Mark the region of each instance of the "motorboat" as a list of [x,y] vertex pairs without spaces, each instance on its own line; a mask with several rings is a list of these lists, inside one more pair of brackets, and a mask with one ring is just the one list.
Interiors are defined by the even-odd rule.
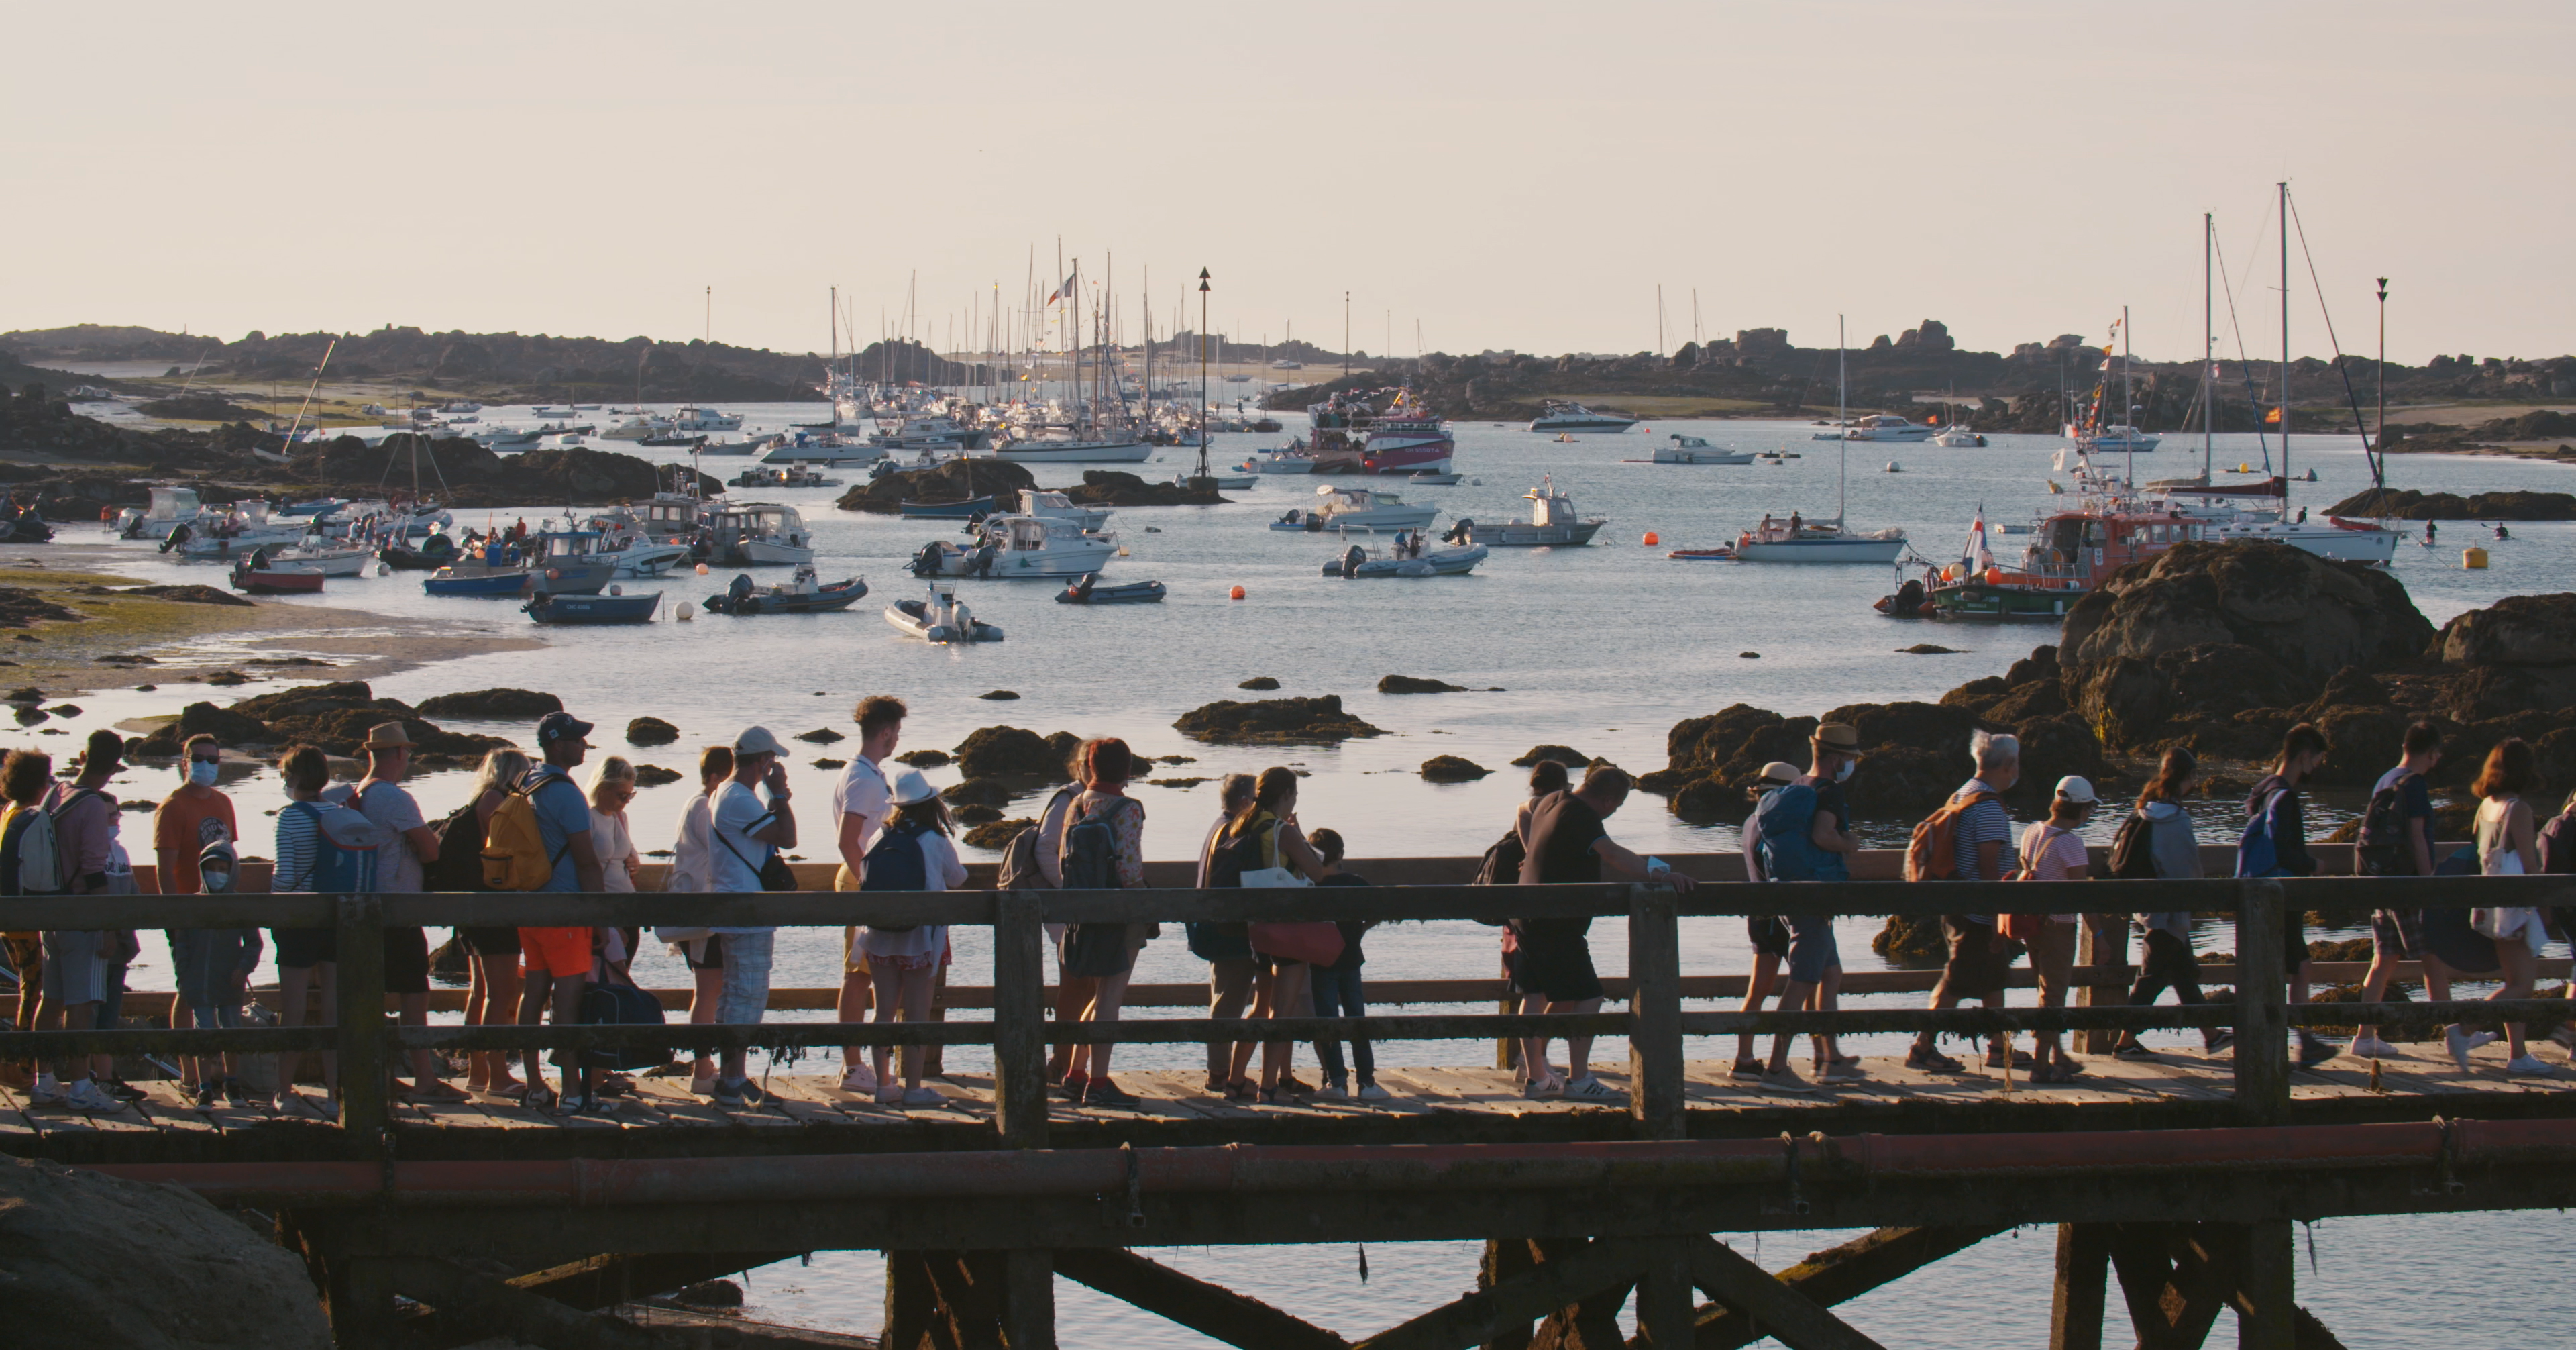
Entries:
[[1150,459],[1155,447],[1134,437],[1111,437],[1102,439],[1035,439],[1010,441],[994,452],[997,458],[1020,463],[1136,463]]
[[204,506],[195,490],[190,488],[155,486],[148,489],[148,504],[141,510],[121,513],[117,533],[125,539],[153,538],[166,540],[177,527],[185,525],[194,529],[219,514]]
[[529,414],[542,420],[562,419],[568,421],[577,416],[577,412],[569,405],[558,407],[547,405],[532,405]]
[[1400,391],[1391,407],[1372,421],[1361,446],[1360,471],[1372,474],[1406,474],[1423,471],[1448,473],[1455,450],[1454,436],[1440,418],[1406,391]]
[[1933,437],[1932,443],[1947,448],[1981,448],[1989,444],[1985,436],[1963,426],[1953,425]]
[[404,544],[388,542],[377,550],[377,559],[394,570],[436,570],[448,567],[459,559],[455,540],[445,533],[428,535],[417,548]]
[[1659,464],[1700,465],[1747,465],[1754,462],[1755,453],[1728,450],[1716,447],[1702,437],[1677,434],[1669,434],[1670,445],[1656,448],[1648,462]]
[[891,430],[881,431],[866,437],[866,444],[880,455],[896,451],[925,449],[962,451],[987,448],[990,442],[989,432],[963,424],[945,413],[917,412],[905,415]]
[[813,562],[812,536],[795,507],[774,504],[727,505],[714,511],[709,526],[710,559],[738,566],[796,565]]
[[[655,543],[694,543],[703,534],[709,515],[709,503],[693,494],[678,492],[658,492],[642,505],[641,514],[634,523],[643,538]],[[635,508],[624,508],[631,514]]]
[[596,555],[612,565],[614,577],[631,579],[659,577],[689,557],[689,546],[673,543],[657,543],[641,538],[611,539]]
[[1907,541],[1901,528],[1864,533],[1847,529],[1839,519],[1809,521],[1794,515],[1785,522],[1766,516],[1760,525],[1741,534],[1733,549],[1737,560],[1751,562],[1796,563],[1856,563],[1893,564],[1904,552]]
[[1406,481],[1412,484],[1424,486],[1455,486],[1465,481],[1464,475],[1453,472],[1441,472],[1425,471],[1408,475]]
[[517,596],[528,592],[530,575],[525,567],[488,567],[478,561],[463,561],[451,566],[441,568],[423,580],[424,593],[431,596],[496,598]]
[[636,416],[617,423],[601,434],[602,439],[643,442],[655,437],[667,434],[674,430],[668,420],[649,416]]
[[521,608],[537,623],[555,625],[599,625],[649,622],[656,613],[661,597],[658,592],[634,596],[611,594],[540,594],[529,599]]
[[724,441],[699,437],[695,443],[695,453],[704,456],[752,456],[775,444],[772,437],[749,438],[735,441]]
[[[1216,490],[1248,490],[1258,483],[1258,475],[1253,473],[1211,473],[1206,480]],[[1183,471],[1170,480],[1172,486],[1188,490],[1199,480],[1189,472]]]
[[1097,584],[1097,574],[1090,574],[1079,579],[1055,596],[1056,602],[1064,604],[1112,604],[1161,602],[1167,593],[1164,583],[1152,580],[1104,586]]
[[1606,518],[1580,518],[1570,495],[1553,487],[1552,476],[1522,496],[1533,503],[1529,520],[1515,518],[1497,525],[1479,525],[1471,518],[1460,518],[1444,539],[1456,543],[1519,547],[1587,545],[1606,524]]
[[1003,514],[982,521],[973,544],[963,546],[942,540],[926,544],[915,555],[909,567],[917,577],[969,577],[1003,579],[1064,579],[1098,572],[1117,554],[1114,540],[1082,530],[1075,522],[1061,518]]
[[329,515],[346,503],[342,499],[326,497],[309,501],[284,503],[273,507],[273,512],[276,516],[315,519]]
[[933,583],[927,600],[903,600],[888,606],[884,613],[889,623],[907,636],[937,644],[999,642],[1005,638],[1002,629],[974,618],[968,606],[956,597],[954,584]]
[[1667,553],[1668,559],[1695,562],[1730,562],[1739,561],[1731,544],[1707,548],[1677,549]]
[[727,414],[717,410],[685,405],[679,409],[671,420],[672,427],[676,430],[688,432],[738,431],[743,425],[744,419],[739,415]]
[[866,465],[886,459],[890,452],[886,447],[864,438],[828,430],[801,429],[778,438],[761,456],[763,462],[819,466]]
[[998,509],[997,498],[988,495],[946,502],[918,502],[907,499],[899,500],[899,515],[906,519],[967,519],[994,514]]
[[617,570],[616,558],[600,549],[603,536],[594,530],[549,530],[530,535],[523,550],[524,566],[531,574],[531,592],[540,595],[575,595],[596,594],[605,589]]
[[506,453],[536,448],[545,433],[535,430],[495,427],[470,438],[496,452]]
[[1430,525],[1439,512],[1436,507],[1407,505],[1394,495],[1356,487],[1345,488],[1326,485],[1316,488],[1317,503],[1310,509],[1292,509],[1269,526],[1270,530],[1316,532],[1347,530],[1391,531],[1422,528]]
[[361,546],[332,546],[307,543],[293,546],[263,546],[255,552],[252,566],[267,570],[291,573],[308,573],[318,576],[361,576],[374,555],[372,550]]
[[2303,517],[2289,520],[2252,518],[2208,525],[2204,536],[2215,542],[2259,541],[2284,543],[2327,558],[2383,566],[2392,562],[2401,534],[2378,523],[2330,517],[2321,522],[2309,522]]
[[1551,399],[1545,402],[1542,413],[1530,423],[1527,429],[1531,432],[1549,434],[1616,434],[1628,431],[1639,420],[1612,413],[1596,412],[1577,402]]
[[2081,451],[2096,454],[2145,453],[2154,451],[2160,443],[2160,437],[2126,424],[2092,428],[2079,424],[2068,424],[2063,431]]
[[245,498],[200,526],[176,526],[160,547],[162,552],[175,554],[188,561],[227,561],[267,545],[290,545],[302,542],[308,531],[307,522],[271,516],[268,502]]
[[1102,530],[1114,512],[1111,508],[1080,506],[1073,503],[1065,492],[1056,490],[1024,489],[1020,492],[1020,509],[1022,514],[1072,522],[1087,533]]
[[1423,548],[1417,538],[1409,545],[1401,543],[1374,553],[1355,543],[1322,565],[1322,575],[1347,578],[1418,577],[1466,574],[1489,555],[1489,549],[1480,543],[1448,548]]
[[747,574],[737,574],[724,593],[709,596],[702,607],[709,613],[742,616],[833,611],[843,609],[869,593],[863,578],[852,577],[838,583],[820,584],[811,564],[800,566],[791,581],[758,587]]
[[1311,474],[1317,471],[1316,460],[1304,451],[1302,440],[1288,447],[1255,452],[1234,469],[1239,473],[1259,475],[1282,474]]
[[1851,420],[1836,435],[1819,435],[1816,439],[1842,439],[1851,441],[1918,442],[1932,439],[1941,430],[1936,426],[1915,423],[1900,415],[1878,414]]
[[638,443],[645,448],[692,448],[704,446],[710,440],[706,435],[683,433],[667,427],[663,427],[640,439]]
[[775,467],[756,466],[745,470],[728,483],[733,487],[821,488],[842,486],[842,480],[823,476],[809,463],[797,462]]
[[264,554],[256,553],[236,560],[231,571],[230,584],[235,590],[253,594],[310,594],[322,592],[324,581],[323,573],[271,570],[263,565]]

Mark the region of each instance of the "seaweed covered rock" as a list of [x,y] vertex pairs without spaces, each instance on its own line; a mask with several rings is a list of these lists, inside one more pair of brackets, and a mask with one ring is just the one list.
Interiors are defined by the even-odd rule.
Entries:
[[1273,677],[1265,676],[1255,676],[1240,682],[1237,688],[1250,691],[1275,691],[1281,687],[1280,681]]
[[[163,599],[177,602],[252,607],[253,601],[217,588],[203,584],[163,585],[157,584],[118,589],[115,594]],[[0,626],[11,626],[5,620],[0,620]]]
[[685,775],[660,765],[648,764],[635,765],[636,776],[639,786],[647,787],[658,786],[680,781]]
[[1514,767],[1531,767],[1542,761],[1552,761],[1574,769],[1584,768],[1592,762],[1590,758],[1567,746],[1551,744],[1537,745],[1510,762]]
[[633,718],[626,728],[625,736],[629,743],[639,746],[658,746],[674,743],[680,735],[676,726],[660,718],[647,715]]
[[1022,832],[1037,825],[1035,820],[1026,818],[1012,818],[989,821],[975,825],[964,833],[963,842],[969,847],[996,851],[1004,849]]
[[1014,794],[1009,785],[989,778],[969,778],[941,790],[941,797],[953,806],[977,805],[998,807],[1008,802]]
[[1065,489],[1070,500],[1081,504],[1125,507],[1223,504],[1228,500],[1212,489],[1198,490],[1168,482],[1149,482],[1134,474],[1117,470],[1090,469],[1083,473],[1083,484]]
[[967,778],[1002,777],[1034,778],[1049,782],[1067,781],[1070,771],[1065,750],[1056,740],[1025,729],[1004,725],[977,728],[955,748],[955,762]]
[[494,688],[485,690],[437,695],[417,705],[417,711],[426,716],[464,717],[480,720],[535,720],[549,713],[564,710],[560,698],[554,694],[511,688]]
[[1811,761],[1811,739],[1820,721],[1853,725],[1864,757],[1845,790],[1855,811],[1878,818],[1914,816],[1937,807],[1972,772],[1971,737],[1977,731],[2012,731],[2023,740],[2023,773],[2014,795],[2044,797],[2059,777],[2074,773],[2097,779],[2108,775],[2101,742],[2084,722],[2057,707],[2036,688],[2042,680],[2026,680],[2021,714],[2008,721],[1982,715],[1956,701],[1848,705],[1830,710],[1820,718],[1791,718],[1740,703],[1713,715],[1678,722],[1667,736],[1668,767],[1642,776],[1639,786],[1666,795],[1674,813],[1694,822],[1740,821],[1750,807],[1747,790],[1767,762],[1782,761],[1804,767]]
[[212,735],[220,746],[235,747],[276,743],[277,735],[258,718],[200,701],[186,705],[178,719],[155,729],[151,734],[129,744],[129,753],[145,757],[174,757],[181,754],[187,740],[198,734]]
[[1940,963],[1947,955],[1947,942],[1936,915],[1893,915],[1886,919],[1880,932],[1873,937],[1871,947],[1874,952],[1896,965],[1917,967]]
[[40,596],[31,591],[16,587],[0,587],[0,627],[28,627],[39,621],[79,621],[86,616]]
[[903,752],[894,757],[898,762],[915,767],[927,768],[944,766],[951,762],[951,756],[945,751],[926,748]]
[[240,701],[226,711],[264,721],[272,744],[311,744],[333,755],[356,755],[372,726],[389,721],[401,721],[414,748],[415,760],[427,764],[479,757],[488,750],[511,747],[508,739],[448,731],[420,717],[416,709],[399,701],[375,697],[366,682],[351,681],[288,689]]
[[2328,515],[2390,519],[2421,520],[2452,520],[2559,521],[2576,519],[2576,495],[2561,492],[2513,491],[2474,494],[2464,498],[2452,493],[2425,493],[2408,489],[2366,489],[2327,508]]
[[1419,770],[1420,776],[1431,782],[1463,782],[1476,780],[1488,775],[1493,771],[1464,758],[1450,755],[1439,755],[1423,762]]
[[834,503],[838,509],[883,514],[900,514],[902,501],[943,502],[992,495],[1015,505],[1018,491],[1037,486],[1033,473],[1019,463],[989,458],[958,458],[932,468],[892,472],[881,478],[864,480],[848,490]]
[[1391,674],[1382,677],[1376,687],[1378,693],[1392,695],[1429,694],[1467,691],[1465,687],[1452,684],[1437,679]]
[[1219,700],[1187,712],[1173,725],[1189,737],[1209,743],[1302,743],[1335,744],[1348,738],[1384,735],[1383,731],[1346,712],[1337,694],[1318,697],[1243,701]]

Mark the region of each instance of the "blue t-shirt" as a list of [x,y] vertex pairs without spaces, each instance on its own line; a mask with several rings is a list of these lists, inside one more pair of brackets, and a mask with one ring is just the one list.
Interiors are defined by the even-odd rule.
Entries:
[[562,767],[541,763],[531,771],[530,780],[540,783],[530,797],[547,857],[556,860],[550,880],[541,890],[557,892],[579,891],[578,875],[570,849],[570,839],[576,835],[585,835],[591,830],[591,814],[587,798]]

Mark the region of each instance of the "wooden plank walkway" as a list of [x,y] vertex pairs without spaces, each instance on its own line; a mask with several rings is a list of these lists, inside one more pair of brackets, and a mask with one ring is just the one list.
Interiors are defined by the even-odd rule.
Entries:
[[[1850,1107],[1964,1108],[2001,1103],[2111,1107],[2180,1102],[2223,1103],[2232,1095],[2231,1061],[2172,1051],[2147,1062],[2084,1056],[2082,1074],[2071,1084],[2032,1084],[2022,1069],[2008,1074],[1974,1059],[1962,1075],[1921,1074],[1893,1057],[1865,1057],[1858,1082],[1816,1083],[1800,1044],[1793,1059],[1809,1089],[1791,1093],[1729,1076],[1729,1060],[1695,1060],[1687,1066],[1685,1094],[1694,1117],[1805,1108],[1831,1112]],[[770,1098],[760,1106],[728,1110],[690,1094],[684,1079],[643,1077],[599,1112],[568,1115],[530,1110],[509,1099],[480,1093],[464,1101],[397,1104],[394,1124],[440,1131],[779,1130],[934,1125],[991,1127],[993,1085],[988,1075],[959,1072],[927,1081],[945,1100],[938,1106],[906,1107],[839,1090],[837,1075],[776,1074],[766,1080]],[[1285,1118],[1304,1123],[1472,1116],[1500,1123],[1625,1110],[1625,1096],[1608,1103],[1528,1100],[1507,1071],[1486,1067],[1386,1066],[1377,1074],[1390,1099],[1377,1102],[1306,1097],[1274,1105],[1227,1101],[1206,1091],[1202,1070],[1122,1070],[1115,1081],[1141,1100],[1135,1108],[1102,1108],[1052,1101],[1052,1123],[1246,1125]],[[170,1082],[145,1083],[146,1099],[115,1113],[87,1114],[29,1103],[27,1089],[0,1087],[0,1153],[41,1153],[48,1136],[227,1135],[329,1123],[318,1090],[309,1087],[284,1110],[270,1105],[195,1107]],[[2576,1072],[2559,1066],[2550,1077],[2509,1077],[2501,1043],[2473,1051],[2474,1073],[2463,1074],[2433,1044],[2404,1047],[2402,1057],[2380,1061],[2380,1092],[2373,1093],[2370,1062],[2345,1056],[2293,1075],[2293,1104],[2379,1097],[2393,1106],[2415,1099],[2428,1111],[2464,1110],[2466,1101],[2576,1095]],[[1623,1068],[1602,1067],[1598,1077],[1623,1094],[1629,1081]]]

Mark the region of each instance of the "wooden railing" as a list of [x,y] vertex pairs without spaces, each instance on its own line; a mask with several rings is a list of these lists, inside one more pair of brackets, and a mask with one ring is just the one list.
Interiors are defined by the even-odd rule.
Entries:
[[[2241,979],[2233,1005],[1735,1013],[1687,1010],[1678,923],[1685,916],[2187,911],[2234,915],[2240,969],[2279,971],[2288,908],[2576,904],[2576,876],[2513,878],[2373,878],[1893,884],[1877,881],[1773,885],[1716,881],[1684,894],[1662,886],[1611,884],[1500,888],[1455,884],[1278,890],[961,891],[929,893],[256,895],[13,899],[9,923],[24,928],[335,927],[339,937],[338,1024],[324,1027],[0,1033],[0,1055],[336,1049],[340,1056],[341,1127],[356,1139],[385,1139],[388,1066],[398,1049],[694,1049],[868,1045],[991,1045],[995,1061],[997,1130],[1008,1146],[1038,1147],[1046,1136],[1045,1064],[1048,1042],[1177,1043],[1343,1037],[1393,1041],[1577,1033],[1627,1036],[1631,1049],[1630,1113],[1642,1138],[1683,1138],[1684,1037],[1740,1033],[1990,1032],[2233,1027],[2234,1091],[2243,1120],[2278,1124],[2289,1109],[2289,1027],[2434,1018],[2558,1022],[2571,1011],[2565,1000],[2288,1006],[2280,978]],[[992,1019],[936,1022],[394,1027],[387,1023],[381,936],[387,925],[566,926],[663,924],[739,927],[939,924],[993,929]],[[1628,924],[1627,1012],[1580,1015],[1465,1013],[1263,1020],[1172,1018],[1065,1024],[1047,1020],[1045,923],[1295,920],[1497,920],[1624,916]]]

